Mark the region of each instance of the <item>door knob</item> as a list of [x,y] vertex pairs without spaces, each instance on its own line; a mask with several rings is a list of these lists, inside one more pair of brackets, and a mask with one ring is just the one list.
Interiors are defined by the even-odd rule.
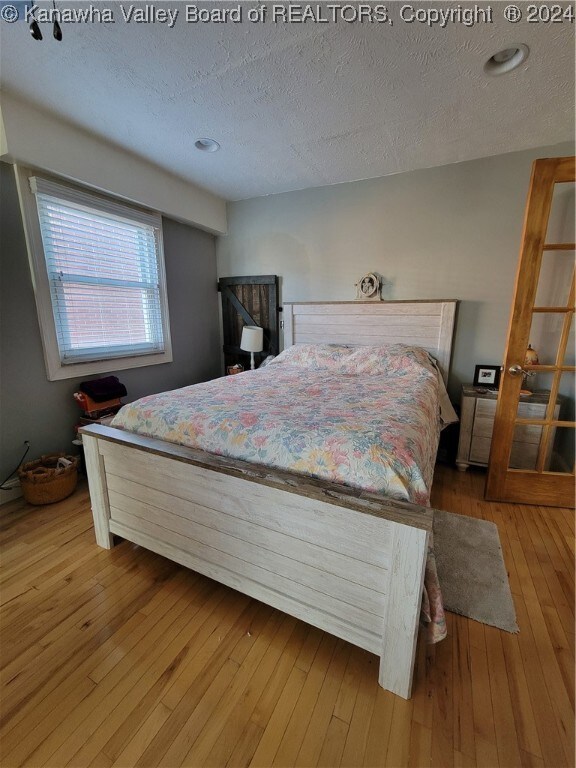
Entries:
[[533,371],[528,371],[522,368],[522,366],[518,364],[509,367],[508,371],[510,375],[515,376],[522,375],[531,376],[535,375]]

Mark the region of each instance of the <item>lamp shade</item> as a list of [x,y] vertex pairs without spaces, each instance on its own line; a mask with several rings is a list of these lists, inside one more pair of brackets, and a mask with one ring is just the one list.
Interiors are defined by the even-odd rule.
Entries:
[[263,328],[256,326],[243,326],[240,348],[245,351],[252,352],[259,352],[263,350]]

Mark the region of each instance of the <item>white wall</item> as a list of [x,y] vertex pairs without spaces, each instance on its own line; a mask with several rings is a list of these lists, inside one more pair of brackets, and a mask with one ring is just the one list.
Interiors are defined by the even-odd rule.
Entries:
[[475,363],[498,364],[502,363],[532,161],[538,157],[574,155],[574,145],[569,143],[381,178],[228,203],[228,236],[217,238],[218,276],[273,274],[281,276],[281,301],[328,300],[349,300],[355,298],[355,283],[365,272],[378,271],[385,278],[384,299],[460,299],[454,348],[450,392],[454,400],[459,398],[459,383],[472,381]]
[[223,199],[87,132],[10,94],[4,93],[2,97],[0,159],[47,171],[157,211],[177,220],[217,234],[226,232],[226,205]]

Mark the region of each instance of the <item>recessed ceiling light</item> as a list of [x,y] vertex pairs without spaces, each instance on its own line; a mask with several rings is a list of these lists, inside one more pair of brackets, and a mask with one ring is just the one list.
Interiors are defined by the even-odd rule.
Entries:
[[496,53],[488,59],[484,66],[484,71],[488,74],[494,76],[505,74],[519,67],[527,58],[529,54],[529,47],[525,44],[517,44],[501,50]]
[[208,138],[200,138],[195,142],[195,146],[198,150],[206,152],[217,152],[220,148],[220,144],[216,141],[212,139]]

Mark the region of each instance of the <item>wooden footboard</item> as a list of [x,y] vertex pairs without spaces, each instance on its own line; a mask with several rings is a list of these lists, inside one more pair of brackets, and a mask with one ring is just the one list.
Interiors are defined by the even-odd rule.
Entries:
[[218,456],[104,427],[86,427],[82,432],[97,543],[110,549],[115,534],[162,555],[380,656],[380,686],[406,698],[410,696],[428,540],[433,518],[432,510],[293,474]]

